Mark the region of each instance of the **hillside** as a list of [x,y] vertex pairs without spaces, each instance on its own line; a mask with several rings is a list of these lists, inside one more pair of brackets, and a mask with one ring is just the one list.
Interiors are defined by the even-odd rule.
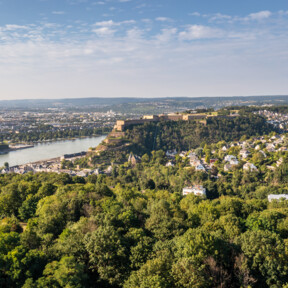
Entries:
[[198,147],[203,143],[212,144],[223,140],[226,141],[237,141],[244,136],[248,137],[267,134],[274,130],[273,126],[267,124],[264,118],[251,114],[247,114],[247,115],[231,118],[212,117],[207,119],[205,124],[201,121],[163,121],[156,123],[152,123],[128,127],[125,132],[126,141],[133,143],[132,151],[142,154],[160,149],[165,150],[176,149],[177,151],[186,150]]

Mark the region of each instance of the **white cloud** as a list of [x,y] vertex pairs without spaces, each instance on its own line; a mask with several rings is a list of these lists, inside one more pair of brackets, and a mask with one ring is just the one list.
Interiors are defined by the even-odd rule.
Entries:
[[256,20],[261,20],[269,18],[272,14],[273,13],[267,10],[266,11],[262,11],[255,13],[253,13],[249,14],[247,18],[245,19]]
[[212,28],[208,26],[198,25],[190,25],[186,30],[179,33],[179,39],[182,40],[190,40],[205,39],[209,39],[223,37],[224,35],[224,31],[221,30],[216,28]]
[[110,20],[106,21],[97,22],[93,25],[98,26],[103,26],[107,27],[108,25],[110,27],[115,25],[115,22],[113,20]]
[[144,31],[138,28],[134,28],[129,30],[128,30],[126,34],[128,38],[134,39],[138,39],[142,38],[142,37],[144,33]]
[[67,13],[64,11],[53,11],[52,14],[57,15],[63,15]]
[[102,37],[108,36],[112,36],[116,31],[112,29],[111,29],[108,27],[100,27],[102,28],[93,29],[92,31],[98,35],[99,36],[104,36]]
[[109,20],[105,21],[97,22],[93,25],[96,26],[107,27],[118,26],[125,25],[134,24],[137,22],[134,20],[127,20],[119,22],[115,22],[112,20]]
[[170,22],[173,20],[171,18],[165,17],[158,17],[154,20],[161,22]]
[[156,39],[160,41],[161,42],[169,42],[177,33],[178,29],[176,28],[171,28],[169,29],[162,29],[160,34],[156,35]]
[[232,18],[232,16],[219,13],[217,13],[209,17],[209,21],[213,22],[214,21],[220,21],[231,20]]
[[194,13],[189,13],[190,16],[194,16],[199,17],[202,15],[198,12],[192,12]]
[[10,31],[17,30],[25,30],[29,29],[29,26],[19,25],[12,24],[8,24],[4,26],[4,30]]

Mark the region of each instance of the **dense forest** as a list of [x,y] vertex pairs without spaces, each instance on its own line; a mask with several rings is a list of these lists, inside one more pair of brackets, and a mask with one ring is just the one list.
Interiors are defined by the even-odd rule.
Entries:
[[[287,192],[288,179],[286,175],[288,168],[286,159],[273,173],[250,173],[240,169],[224,175],[217,180],[204,173],[198,172],[192,167],[187,169],[185,161],[176,158],[175,167],[164,167],[167,159],[162,150],[143,155],[142,162],[133,167],[128,163],[114,167],[111,175],[93,175],[86,178],[44,173],[20,175],[10,174],[0,176],[1,193],[0,198],[0,287],[42,288],[47,287],[167,288],[176,287],[263,287],[288,288],[288,201],[268,202],[267,195],[273,191],[277,193]],[[190,195],[183,197],[181,193],[183,187],[192,183],[200,183],[207,188],[207,198]]]
[[267,134],[270,132],[275,130],[272,125],[268,124],[264,118],[250,113],[242,116],[233,118],[231,117],[224,118],[212,117],[207,119],[207,124],[204,124],[198,121],[162,121],[158,123],[149,123],[142,125],[128,127],[125,131],[128,139],[134,144],[134,152],[141,154],[161,149],[166,151],[167,150],[175,149],[178,151],[192,149],[205,144],[216,143],[223,140],[226,141],[233,141],[240,140],[241,137],[247,137]]

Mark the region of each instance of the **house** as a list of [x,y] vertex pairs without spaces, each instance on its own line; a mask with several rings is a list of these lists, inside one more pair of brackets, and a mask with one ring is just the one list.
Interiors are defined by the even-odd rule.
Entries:
[[232,155],[226,155],[224,159],[225,162],[231,162],[232,159],[236,159],[237,160],[236,156]]
[[272,140],[278,139],[281,139],[281,136],[279,135],[275,135],[270,138]]
[[221,150],[225,152],[229,149],[228,148],[227,146],[223,146]]
[[276,145],[279,144],[282,144],[284,142],[281,138],[279,139],[278,139],[272,142]]
[[111,165],[105,170],[105,173],[109,175],[110,174],[112,174],[113,168]]
[[275,145],[272,143],[266,143],[266,148],[268,152],[275,152]]
[[177,154],[177,152],[175,148],[174,150],[170,150],[166,151],[166,156],[169,157],[174,158]]
[[261,148],[259,144],[255,147],[255,150],[260,150]]
[[239,161],[237,159],[233,159],[230,161],[230,165],[235,166],[239,164]]
[[172,161],[168,161],[170,162],[167,162],[165,166],[168,167],[174,167],[174,165]]
[[195,171],[199,171],[206,172],[206,171],[205,167],[201,164],[197,165],[195,169],[197,170]]
[[79,171],[81,172],[77,172],[76,175],[80,177],[85,177],[88,175],[83,171]]
[[266,153],[262,150],[260,150],[259,153],[261,153],[264,157],[265,159],[267,157]]
[[211,167],[215,164],[218,159],[210,159],[210,167]]
[[104,174],[99,170],[101,169],[96,169],[91,173],[95,175]]
[[249,158],[247,157],[251,154],[250,153],[248,150],[244,149],[242,149],[239,153],[242,158],[244,159]]
[[253,172],[251,171],[257,172],[258,170],[256,166],[252,163],[247,163],[243,165],[243,170],[249,171]]
[[281,147],[277,150],[280,152],[284,152],[288,151],[287,147],[283,147],[285,146]]
[[232,165],[228,163],[224,165],[224,171],[227,172],[231,171],[232,169]]
[[278,201],[283,199],[284,200],[288,200],[288,194],[281,194],[277,195],[275,194],[272,194],[268,195],[268,201],[271,202],[274,200],[278,200]]
[[187,157],[191,159],[189,160],[197,158],[198,160],[198,156],[194,153],[196,152],[190,152]]
[[2,169],[1,172],[1,174],[8,174],[9,172],[9,170],[7,169]]
[[179,155],[181,157],[186,157],[187,152],[186,151],[182,151]]
[[190,165],[194,167],[195,167],[201,164],[201,160],[195,155],[190,155],[189,153],[190,157],[189,156],[190,160]]
[[192,187],[187,187],[183,188],[183,192],[182,190],[183,196],[193,193],[191,194],[193,194],[197,196],[206,196],[206,188],[202,188],[204,187],[201,185],[195,185]]
[[276,167],[267,165],[267,167],[266,165],[267,169],[272,170],[270,171],[275,171]]
[[135,155],[131,152],[128,158],[128,162],[131,163],[132,166],[134,166],[141,161],[140,157],[136,155]]
[[283,158],[282,157],[276,162],[276,166],[279,167],[283,162]]

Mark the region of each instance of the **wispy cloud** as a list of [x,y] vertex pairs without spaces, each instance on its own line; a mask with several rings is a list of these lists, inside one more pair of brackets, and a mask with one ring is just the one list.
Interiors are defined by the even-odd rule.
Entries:
[[251,13],[246,16],[240,17],[242,16],[234,15],[229,15],[220,13],[208,14],[202,14],[198,12],[194,12],[189,14],[190,16],[201,17],[205,19],[208,19],[209,22],[225,22],[225,21],[229,23],[237,22],[241,22],[246,21],[244,22],[253,21],[261,21],[269,18],[273,16],[273,12],[266,10],[262,11],[256,12],[255,13]]
[[119,22],[115,22],[112,20],[106,20],[108,21],[103,21],[97,22],[93,25],[97,26],[101,26],[106,27],[119,26],[127,24],[129,25],[130,24],[134,24],[137,22],[134,20],[127,20]]
[[162,22],[171,22],[174,21],[170,18],[166,17],[158,17],[154,20]]
[[92,31],[98,35],[99,36],[108,37],[106,36],[111,36],[117,31],[115,30],[114,30],[108,27],[100,27],[102,28],[93,29]]
[[265,10],[267,11],[261,11],[256,13],[252,13],[247,16],[246,19],[249,20],[259,20],[257,21],[269,18],[272,14],[272,12]]
[[208,27],[210,26],[196,25],[190,25],[186,30],[179,33],[179,39],[182,40],[191,40],[204,39],[208,39],[219,38],[224,36],[224,31],[220,29],[214,28]]
[[64,11],[53,11],[52,14],[57,15],[63,15],[67,13]]

